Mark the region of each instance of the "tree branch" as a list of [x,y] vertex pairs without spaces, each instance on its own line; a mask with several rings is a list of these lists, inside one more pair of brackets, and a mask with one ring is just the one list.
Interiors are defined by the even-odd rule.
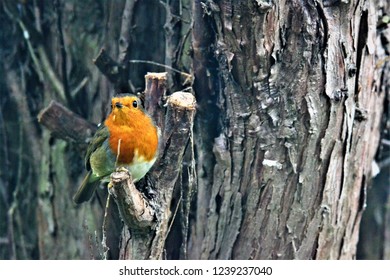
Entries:
[[107,53],[104,48],[102,48],[99,53],[97,57],[93,61],[94,63],[102,73],[102,74],[106,76],[109,81],[114,85],[118,84],[118,80],[120,75],[120,68],[119,64],[110,57]]
[[95,132],[97,128],[96,126],[82,118],[65,107],[59,103],[55,101],[51,101],[48,107],[44,108],[38,115],[38,121],[52,132],[54,136],[70,142],[75,142],[81,145],[86,145],[88,141],[87,140],[92,137]]
[[158,196],[158,201],[160,206],[156,231],[156,236],[151,247],[151,252],[150,259],[161,259],[164,248],[166,238],[168,234],[169,222],[171,216],[170,209],[174,187],[181,171],[183,158],[187,145],[191,136],[196,106],[196,102],[194,97],[191,93],[185,92],[176,92],[167,98],[167,111],[165,121],[165,127],[162,138],[164,149],[160,159],[153,171],[151,175],[156,183],[156,188]]
[[146,198],[136,188],[133,182],[131,175],[127,169],[120,169],[111,174],[111,183],[109,188],[109,192],[113,197],[117,205],[123,221],[128,227],[133,229],[144,230],[151,227],[155,221],[154,214],[155,216],[155,211],[150,205]]
[[167,72],[159,73],[150,73],[150,72],[145,75],[145,93],[144,97],[145,101],[145,109],[154,121],[155,123],[160,129],[162,132],[164,129],[165,111],[163,107],[166,98],[167,78]]

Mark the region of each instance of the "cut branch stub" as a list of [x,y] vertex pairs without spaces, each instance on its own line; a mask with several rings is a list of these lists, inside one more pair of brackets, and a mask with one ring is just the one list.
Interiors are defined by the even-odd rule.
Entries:
[[52,132],[54,136],[62,139],[67,141],[74,142],[82,146],[87,144],[87,140],[94,134],[97,128],[95,125],[87,121],[78,115],[74,113],[56,101],[52,101],[46,108],[42,109],[38,116],[38,121]]
[[111,175],[110,187],[108,189],[109,192],[113,197],[117,205],[123,221],[130,228],[134,230],[138,229],[139,230],[150,228],[153,224],[154,220],[154,211],[142,194],[137,190],[132,180],[132,177],[127,169],[119,169]]
[[165,100],[166,96],[165,97],[166,92],[167,82],[167,72],[158,73],[154,73],[148,72],[145,76],[145,109],[152,118],[158,127],[163,131],[164,129],[165,110],[163,110],[163,104]]
[[183,156],[190,138],[191,137],[196,105],[195,97],[191,93],[185,92],[176,92],[167,97],[167,111],[165,119],[165,127],[162,138],[164,149],[161,156],[152,173],[153,178],[156,183],[157,194],[160,207],[157,218],[158,222],[156,232],[156,236],[153,241],[150,259],[160,259],[163,252],[166,238],[168,234],[170,217],[171,217],[170,208],[174,187],[181,171]]
[[157,189],[167,190],[167,183],[173,189],[175,179],[179,173],[181,167],[182,157],[186,148],[192,129],[196,105],[195,97],[190,92],[175,92],[167,98],[167,111],[165,119],[165,128],[162,136],[163,148],[160,159],[156,164],[153,174],[157,182]]

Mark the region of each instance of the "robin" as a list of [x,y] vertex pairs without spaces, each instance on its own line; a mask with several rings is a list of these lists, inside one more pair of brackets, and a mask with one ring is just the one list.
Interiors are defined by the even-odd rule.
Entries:
[[130,172],[134,182],[141,180],[153,165],[157,157],[158,147],[158,135],[157,128],[152,120],[143,109],[140,99],[134,95],[119,95],[112,98],[111,108],[111,112],[105,121],[96,132],[87,150],[85,158],[85,166],[88,171],[77,192],[73,198],[74,202],[78,204],[89,200],[93,194],[100,181],[109,181],[109,176],[118,167],[126,167]]

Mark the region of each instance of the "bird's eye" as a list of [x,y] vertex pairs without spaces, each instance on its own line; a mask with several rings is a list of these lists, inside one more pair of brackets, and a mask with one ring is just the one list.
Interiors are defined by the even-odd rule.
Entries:
[[134,108],[137,108],[138,107],[138,103],[135,99],[132,104]]

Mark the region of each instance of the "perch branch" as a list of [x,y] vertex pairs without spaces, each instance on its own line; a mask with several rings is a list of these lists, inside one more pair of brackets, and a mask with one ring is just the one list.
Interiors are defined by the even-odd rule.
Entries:
[[111,185],[108,190],[114,199],[118,207],[122,219],[127,226],[132,229],[137,229],[141,230],[152,226],[154,221],[154,211],[148,202],[136,188],[132,180],[131,174],[125,169],[118,169],[117,171],[111,174],[111,179],[110,181]]

